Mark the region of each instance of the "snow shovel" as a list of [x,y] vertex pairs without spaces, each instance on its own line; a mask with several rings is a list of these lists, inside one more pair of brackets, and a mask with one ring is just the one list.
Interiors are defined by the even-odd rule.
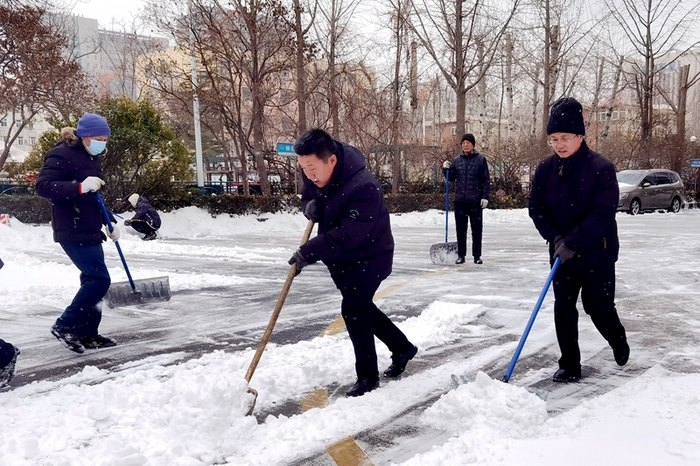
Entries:
[[[106,304],[111,308],[157,301],[168,301],[170,298],[169,276],[165,276],[148,279],[133,280],[121,248],[118,241],[114,241],[122,263],[128,278],[128,282],[121,282],[111,283],[110,287],[105,297]],[[97,198],[108,228],[110,232],[114,231],[108,210],[100,193],[96,193]]]
[[508,383],[512,374],[516,364],[535,319],[550,286],[554,276],[560,264],[560,258],[556,257],[546,282],[542,290],[521,338],[504,377],[503,382]]
[[430,249],[430,255],[432,263],[439,264],[454,263],[458,257],[458,247],[457,242],[448,242],[449,205],[449,170],[445,171],[446,181],[445,224],[445,242],[441,243],[433,244]]
[[[293,280],[296,275],[296,264],[292,264],[288,273],[287,278],[281,292],[276,305],[270,318],[269,322],[247,371],[245,378],[249,383],[259,362],[272,333],[273,329],[280,314],[283,305],[285,301]],[[303,235],[300,245],[301,247],[308,241],[314,226],[314,221],[310,220]],[[249,387],[247,392],[253,394],[254,398],[246,415],[251,415],[255,406],[258,394],[255,389]]]

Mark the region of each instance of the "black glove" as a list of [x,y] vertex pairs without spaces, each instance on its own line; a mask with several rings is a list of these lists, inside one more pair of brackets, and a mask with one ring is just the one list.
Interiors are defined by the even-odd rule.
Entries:
[[124,223],[125,226],[130,226],[131,224],[131,220],[125,220]]
[[310,264],[308,262],[300,252],[300,250],[297,250],[288,261],[288,264],[293,265],[291,264],[296,264],[296,271],[295,276],[299,274],[303,268]]
[[308,201],[304,208],[303,214],[307,219],[317,223],[319,218],[318,205],[315,199],[311,199],[313,200]]
[[560,236],[555,237],[555,250],[554,257],[560,257],[560,263],[563,264],[574,256],[575,252],[568,249],[564,243],[564,239]]

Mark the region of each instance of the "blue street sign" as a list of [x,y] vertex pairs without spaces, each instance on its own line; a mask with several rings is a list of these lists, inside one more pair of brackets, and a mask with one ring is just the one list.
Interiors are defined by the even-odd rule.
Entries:
[[295,156],[298,155],[294,152],[293,147],[293,143],[277,143],[276,147],[277,153],[277,155],[282,156]]
[[691,159],[690,161],[690,165],[693,167],[700,167],[700,159]]

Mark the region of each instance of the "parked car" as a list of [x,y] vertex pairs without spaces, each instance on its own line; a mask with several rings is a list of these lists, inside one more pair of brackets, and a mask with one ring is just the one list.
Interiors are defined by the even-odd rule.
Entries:
[[649,169],[647,170],[624,170],[617,173],[620,194],[618,206],[618,211],[625,211],[633,215],[639,214],[645,211],[651,211],[663,209],[676,213],[681,209],[683,196],[683,185],[679,175],[674,171],[663,169]]

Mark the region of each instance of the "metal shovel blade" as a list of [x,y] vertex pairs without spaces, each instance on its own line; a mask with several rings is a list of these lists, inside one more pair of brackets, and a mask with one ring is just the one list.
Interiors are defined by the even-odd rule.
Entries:
[[434,244],[430,247],[430,255],[431,261],[435,264],[447,264],[449,263],[454,264],[458,257],[458,249],[457,242],[447,242]]
[[105,302],[109,308],[132,305],[151,302],[166,301],[170,300],[170,288],[168,276],[154,278],[134,280],[135,290],[129,281],[112,283],[105,297]]

